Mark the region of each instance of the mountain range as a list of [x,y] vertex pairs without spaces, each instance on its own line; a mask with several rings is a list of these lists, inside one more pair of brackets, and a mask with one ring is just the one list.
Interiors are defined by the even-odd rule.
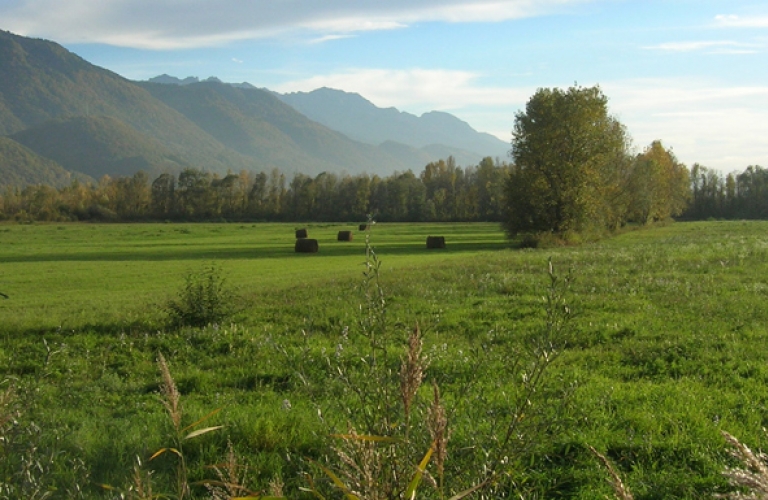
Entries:
[[455,151],[455,154],[484,152],[484,156],[496,156],[505,157],[510,145],[489,134],[477,132],[468,124],[448,113],[436,111],[425,113],[419,117],[393,108],[380,108],[358,94],[327,88],[322,88],[306,93],[302,92],[285,94],[276,94],[279,99],[293,107],[306,116],[353,139],[370,144],[380,144],[387,141],[394,141],[417,148],[428,147],[437,152],[440,147]]
[[508,145],[492,136],[476,132],[469,125],[448,113],[432,112],[419,117],[390,108],[378,108],[359,95],[326,88],[307,93],[280,94],[245,83],[229,84],[212,77],[202,81],[193,77],[182,80],[165,74],[144,82],[131,81],[88,62],[52,41],[28,38],[0,30],[0,186],[43,183],[59,186],[77,179],[97,179],[104,175],[123,176],[142,170],[153,176],[192,167],[220,174],[239,170],[299,172],[314,176],[324,171],[388,175],[395,171],[420,170],[428,163],[452,155],[460,165],[474,165],[486,156],[505,156]]

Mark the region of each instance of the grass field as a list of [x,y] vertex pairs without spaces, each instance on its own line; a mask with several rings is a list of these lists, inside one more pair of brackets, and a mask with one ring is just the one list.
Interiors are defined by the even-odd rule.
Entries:
[[[17,423],[5,427],[3,483],[15,485],[28,499],[36,486],[58,498],[118,498],[100,483],[127,490],[137,455],[154,472],[157,492],[173,490],[174,462],[167,454],[147,463],[147,458],[173,441],[165,410],[158,399],[157,353],[165,355],[179,388],[188,424],[221,407],[210,423],[225,427],[193,440],[183,449],[192,481],[213,477],[206,465],[220,463],[229,443],[249,466],[251,489],[263,490],[278,476],[289,498],[308,497],[306,471],[320,484],[325,476],[307,458],[334,466],[331,433],[364,423],[380,409],[370,395],[387,398],[386,385],[396,385],[408,333],[417,322],[424,333],[424,352],[430,361],[418,399],[426,408],[431,396],[430,382],[439,384],[452,431],[443,492],[452,494],[477,482],[490,462],[497,474],[485,497],[594,499],[611,494],[605,472],[586,448],[590,444],[611,458],[637,499],[706,498],[728,489],[720,471],[731,462],[719,430],[728,430],[756,449],[768,443],[762,428],[768,425],[767,367],[768,222],[681,223],[630,232],[592,244],[542,250],[516,250],[493,224],[377,224],[370,236],[382,265],[377,282],[385,292],[386,306],[377,310],[363,288],[365,237],[356,231],[354,242],[335,242],[339,225],[309,225],[309,234],[320,242],[318,255],[295,255],[292,224],[34,225],[0,225],[0,291],[11,297],[0,301],[0,380],[16,388]],[[238,295],[238,312],[230,323],[198,329],[165,327],[164,304],[178,293],[186,275],[214,263]],[[548,260],[562,278],[570,268],[574,281],[563,297],[574,314],[553,342],[566,341],[519,415],[515,437],[495,463],[507,422],[537,361],[530,349],[547,331]],[[370,318],[386,322],[382,368],[375,379],[367,378],[372,344]],[[427,235],[445,235],[446,250],[425,250]],[[429,446],[429,438],[411,437],[417,462]],[[420,498],[442,498],[437,491],[422,485]],[[194,497],[210,498],[199,484],[191,490]]]
[[[58,327],[76,329],[89,324],[109,324],[143,314],[147,307],[163,302],[181,285],[184,275],[208,263],[217,263],[233,286],[242,287],[246,293],[320,285],[330,279],[346,277],[352,279],[359,275],[364,261],[365,236],[357,231],[353,242],[336,242],[338,230],[357,229],[349,225],[308,225],[310,237],[318,239],[321,250],[318,255],[294,254],[294,227],[286,224],[223,225],[219,224],[124,224],[120,225],[72,225],[0,226],[0,291],[15,297],[13,303],[0,303],[0,323],[10,328],[35,329]],[[496,224],[456,225],[438,225],[422,224],[394,225],[378,224],[375,245],[386,256],[385,270],[461,258],[485,250],[498,250],[509,246]],[[425,250],[426,237],[434,233],[446,236],[449,243],[446,250],[429,252]]]

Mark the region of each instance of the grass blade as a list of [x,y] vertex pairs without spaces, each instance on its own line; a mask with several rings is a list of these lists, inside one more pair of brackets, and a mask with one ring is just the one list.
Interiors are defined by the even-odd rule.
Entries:
[[209,427],[197,430],[192,432],[183,438],[184,440],[188,440],[201,435],[223,428],[223,426],[212,426],[214,427]]
[[422,479],[427,466],[435,450],[434,443],[429,449],[418,466],[415,474],[408,486],[406,493],[406,498],[413,500],[415,497],[417,489]]
[[214,410],[208,414],[197,421],[181,429],[181,433],[182,433],[188,430],[197,426],[203,422],[214,416],[222,410],[222,408],[217,408],[219,409]]
[[343,491],[347,500],[360,500],[360,498],[354,494],[350,490],[333,471],[314,461],[310,459],[307,459],[312,463],[316,465],[330,478],[337,487]]
[[453,496],[448,500],[460,500],[474,493],[482,488],[486,485],[488,481],[486,480],[478,484]]
[[150,461],[158,457],[166,452],[171,452],[175,454],[181,458],[181,454],[177,449],[173,448],[162,448],[156,452],[150,457]]
[[393,443],[399,442],[400,440],[395,438],[382,436],[369,435],[347,434],[332,434],[331,437],[354,441],[382,442]]

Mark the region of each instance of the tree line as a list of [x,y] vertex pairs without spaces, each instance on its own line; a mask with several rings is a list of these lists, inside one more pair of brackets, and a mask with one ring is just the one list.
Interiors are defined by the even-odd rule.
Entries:
[[768,170],[760,166],[749,166],[741,173],[735,172],[724,175],[716,171],[694,163],[691,172],[691,183],[692,197],[689,206],[682,216],[687,219],[698,220],[711,218],[728,219],[768,219]]
[[380,221],[501,221],[505,210],[504,187],[510,169],[509,164],[486,157],[475,166],[460,167],[451,158],[429,163],[418,175],[410,170],[385,177],[364,174],[351,176],[324,172],[314,177],[299,173],[288,176],[276,169],[269,172],[239,172],[220,176],[203,170],[188,168],[176,174],[165,173],[152,180],[142,170],[129,177],[104,177],[96,184],[76,182],[59,189],[44,185],[31,185],[24,188],[7,188],[0,196],[0,219],[21,221],[149,221],[156,220],[191,221],[248,220],[279,221],[365,221],[370,213]]
[[509,234],[560,234],[615,230],[629,223],[644,224],[677,216],[689,219],[723,218],[768,218],[768,171],[752,165],[742,173],[723,176],[696,163],[690,170],[657,140],[638,154],[631,151],[631,140],[623,124],[608,113],[608,100],[599,87],[573,87],[566,89],[539,89],[515,117],[511,146],[511,164],[485,157],[478,165],[462,168],[451,158],[427,164],[418,175],[410,170],[385,177],[364,174],[352,176],[324,172],[314,177],[295,172],[290,179],[281,171],[228,173],[224,177],[191,167],[177,174],[165,173],[151,181],[143,171],[128,177],[103,177],[96,185],[77,182],[60,189],[42,185],[6,190],[0,197],[0,218],[24,221],[104,220],[119,221],[167,220],[176,221],[256,220],[271,221],[362,221],[372,214],[378,221],[501,221]]

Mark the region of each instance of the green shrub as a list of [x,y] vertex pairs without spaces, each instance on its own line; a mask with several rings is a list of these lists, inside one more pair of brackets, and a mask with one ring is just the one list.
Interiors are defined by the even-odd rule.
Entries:
[[220,324],[231,317],[236,311],[235,303],[236,299],[233,291],[225,285],[225,281],[219,268],[213,264],[195,272],[190,272],[185,278],[185,283],[179,291],[177,298],[169,301],[166,308],[168,313],[171,326],[176,327],[184,326],[201,327],[211,324]]

